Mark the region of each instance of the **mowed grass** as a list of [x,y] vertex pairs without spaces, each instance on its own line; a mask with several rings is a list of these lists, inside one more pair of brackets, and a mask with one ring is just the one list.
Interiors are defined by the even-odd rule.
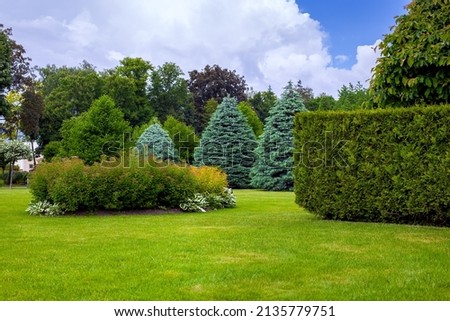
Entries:
[[199,214],[139,215],[65,217],[53,218],[31,217],[24,212],[31,198],[29,190],[1,188],[0,196],[0,300],[450,300],[450,229],[427,227],[323,221],[294,205],[294,193],[250,191],[235,191],[238,198],[238,208]]

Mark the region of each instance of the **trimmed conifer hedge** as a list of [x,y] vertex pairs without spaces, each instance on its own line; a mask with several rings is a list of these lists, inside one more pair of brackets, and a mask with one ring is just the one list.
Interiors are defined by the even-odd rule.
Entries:
[[360,110],[352,112],[322,112],[300,113],[296,115],[294,133],[295,139],[295,167],[294,171],[296,200],[298,204],[321,217],[327,219],[450,226],[450,106],[441,106],[378,110]]

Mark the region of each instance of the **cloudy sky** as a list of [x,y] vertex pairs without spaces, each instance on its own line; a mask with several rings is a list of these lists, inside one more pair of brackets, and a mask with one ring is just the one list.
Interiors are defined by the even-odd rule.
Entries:
[[300,79],[304,85],[313,88],[316,95],[323,92],[334,95],[342,85],[359,81],[366,85],[378,55],[373,49],[376,44],[395,22],[394,16],[405,13],[404,7],[410,0],[207,0],[88,0],[68,1],[46,0],[1,0],[0,23],[13,28],[14,39],[24,46],[35,65],[42,66],[49,64],[75,66],[85,59],[101,70],[116,66],[119,60],[127,56],[144,58],[156,66],[168,62],[176,62],[186,72],[195,69],[199,70],[208,64],[217,64],[224,68],[233,69],[245,77],[247,84],[257,90],[265,90],[270,85],[278,94],[289,80],[296,81]]

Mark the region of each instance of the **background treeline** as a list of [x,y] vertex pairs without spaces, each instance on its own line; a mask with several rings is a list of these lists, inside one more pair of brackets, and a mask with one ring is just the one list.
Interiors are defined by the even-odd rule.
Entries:
[[[85,61],[78,66],[59,66],[31,67],[31,59],[26,56],[25,49],[14,41],[11,29],[0,25],[1,63],[0,68],[0,114],[3,120],[0,126],[0,133],[3,138],[15,139],[19,136],[33,142],[38,141],[37,153],[42,153],[49,158],[56,156],[70,156],[74,151],[75,145],[88,139],[86,125],[84,136],[68,142],[62,139],[81,124],[73,124],[72,118],[82,115],[89,110],[95,100],[103,96],[109,96],[120,112],[115,114],[117,118],[122,116],[127,125],[120,128],[128,130],[135,141],[148,126],[156,121],[165,124],[164,129],[176,135],[174,128],[184,137],[174,141],[177,148],[184,144],[192,146],[206,127],[211,116],[225,97],[235,97],[239,105],[239,109],[245,116],[258,138],[262,134],[263,125],[276,101],[277,97],[270,87],[264,91],[254,91],[247,83],[244,77],[236,72],[217,65],[208,65],[200,70],[191,70],[186,75],[176,63],[169,62],[156,66],[142,58],[136,57],[128,57],[121,60],[117,66],[111,69],[99,71],[95,66]],[[311,88],[305,87],[299,79],[294,88],[301,95],[307,110],[344,110],[360,108],[368,98],[367,90],[359,83],[341,87],[338,99],[326,94],[314,96]],[[90,120],[97,126],[101,126],[101,118]],[[112,116],[108,116],[108,122],[113,121]],[[184,155],[186,161],[192,160]]]

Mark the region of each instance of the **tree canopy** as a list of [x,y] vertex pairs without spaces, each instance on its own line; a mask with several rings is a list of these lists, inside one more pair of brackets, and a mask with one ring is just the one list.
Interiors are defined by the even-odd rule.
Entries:
[[192,97],[189,91],[187,81],[183,77],[183,73],[180,67],[174,63],[166,63],[152,71],[150,78],[150,83],[148,87],[148,95],[150,104],[158,117],[161,121],[165,121],[170,115],[186,122],[192,122],[191,115],[193,107],[192,101]]
[[373,103],[379,107],[394,106],[410,106],[418,104],[431,104],[448,103],[450,98],[450,0],[413,0],[407,7],[407,13],[396,18],[396,23],[391,34],[386,35],[378,47],[381,51],[381,55],[373,71],[373,76],[371,80],[370,91]]
[[27,145],[20,141],[16,140],[12,140],[8,141],[0,141],[0,164],[3,169],[9,164],[10,165],[9,176],[9,180],[10,188],[12,187],[12,183],[14,167],[14,163],[18,160],[32,157],[31,156],[31,149]]
[[79,67],[64,67],[49,66],[40,69],[41,79],[41,89],[44,96],[45,109],[40,126],[40,137],[41,145],[45,145],[51,141],[57,140],[61,140],[60,130],[64,121],[80,114],[88,110],[94,100],[100,97],[102,88],[102,82],[94,66],[84,61]]
[[196,135],[193,127],[188,125],[172,116],[168,116],[166,120],[163,125],[164,130],[168,133],[173,142],[181,160],[186,161],[184,162],[192,163],[194,156],[194,151],[198,144],[199,140]]
[[263,133],[263,124],[258,117],[258,116],[248,101],[243,101],[238,104],[238,108],[240,112],[244,115],[248,123],[252,129],[254,133],[257,138]]
[[219,103],[221,103],[223,98],[228,97],[235,97],[238,102],[245,100],[246,98],[247,85],[244,77],[237,74],[235,70],[231,71],[216,65],[211,66],[207,65],[204,69],[200,71],[194,70],[189,72],[189,78],[188,85],[189,89],[192,94],[194,103],[196,110],[196,122],[194,126],[197,132],[201,132],[204,128],[207,122],[202,116],[204,107],[211,98],[215,99]]
[[77,156],[89,164],[100,161],[102,156],[119,156],[121,151],[128,146],[124,146],[124,134],[132,132],[127,121],[125,121],[122,111],[115,106],[113,100],[107,96],[103,96],[93,102],[89,110],[78,116],[65,121],[61,129],[62,141],[62,151],[65,156]]

